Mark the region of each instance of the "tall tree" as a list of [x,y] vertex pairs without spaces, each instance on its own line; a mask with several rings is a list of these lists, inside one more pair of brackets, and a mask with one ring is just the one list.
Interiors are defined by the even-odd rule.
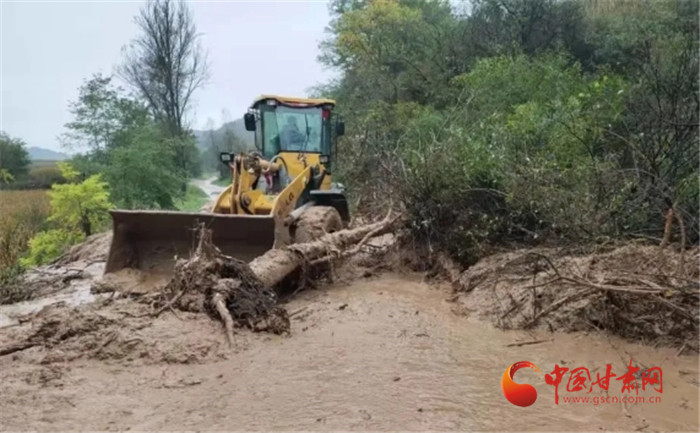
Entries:
[[0,132],[0,184],[4,183],[8,183],[20,176],[28,173],[28,167],[30,163],[29,155],[25,149],[25,144],[21,139],[13,138],[3,132]]
[[[109,77],[95,75],[81,86],[79,99],[69,106],[74,119],[66,124],[67,132],[61,137],[65,144],[87,147],[86,154],[73,158],[72,163],[83,178],[99,172],[108,184],[112,201],[121,208],[173,208],[173,198],[178,195],[178,186],[186,185],[185,173],[176,166],[175,150],[182,149],[189,150],[188,137],[170,137],[142,102],[125,96],[122,89],[114,86]],[[190,161],[196,161],[196,156],[185,154]]]
[[191,104],[193,93],[205,84],[209,74],[205,51],[201,47],[191,11],[182,1],[150,0],[141,10],[135,20],[142,34],[133,41],[126,51],[126,60],[118,70],[120,76],[144,98],[156,119],[162,122],[172,137],[181,137],[186,130],[185,116]]
[[149,114],[144,105],[137,101],[123,96],[123,89],[114,86],[111,77],[106,77],[96,73],[80,87],[78,99],[70,103],[69,110],[75,119],[63,125],[69,130],[60,136],[60,140],[65,147],[87,147],[99,161],[107,151],[122,144],[120,138],[123,133],[129,129],[146,125],[149,121]]

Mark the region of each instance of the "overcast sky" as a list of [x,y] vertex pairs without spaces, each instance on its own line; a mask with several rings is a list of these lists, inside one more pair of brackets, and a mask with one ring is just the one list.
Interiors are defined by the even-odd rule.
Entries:
[[[1,75],[2,79],[0,129],[12,136],[22,138],[28,145],[62,150],[56,137],[64,131],[63,125],[71,120],[67,103],[76,99],[81,83],[95,73],[110,74],[121,59],[121,49],[138,33],[133,18],[144,3],[140,1],[16,1],[1,0]],[[334,72],[324,69],[316,60],[319,42],[324,38],[324,30],[329,20],[327,2],[319,0],[289,1],[189,1],[203,46],[208,52],[211,70],[210,83],[196,94],[190,124],[196,129],[203,129],[210,117],[218,127],[224,119],[223,110],[228,111],[231,120],[240,117],[255,97],[263,92],[303,97],[311,86],[330,80]]]

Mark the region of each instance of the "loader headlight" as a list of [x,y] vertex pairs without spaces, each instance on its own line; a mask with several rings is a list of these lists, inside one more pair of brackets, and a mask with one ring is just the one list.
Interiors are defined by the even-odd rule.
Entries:
[[319,160],[321,164],[327,164],[329,161],[329,156],[327,155],[321,155]]

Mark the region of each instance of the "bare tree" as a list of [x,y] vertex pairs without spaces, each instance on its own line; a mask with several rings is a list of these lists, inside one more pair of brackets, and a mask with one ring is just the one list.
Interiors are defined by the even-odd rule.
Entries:
[[134,39],[126,51],[126,60],[118,69],[118,74],[144,98],[156,119],[162,122],[172,137],[182,137],[186,130],[184,118],[191,103],[193,93],[205,84],[209,76],[206,54],[199,44],[199,37],[191,12],[183,2],[167,0],[149,0],[135,20],[142,32],[138,38]]

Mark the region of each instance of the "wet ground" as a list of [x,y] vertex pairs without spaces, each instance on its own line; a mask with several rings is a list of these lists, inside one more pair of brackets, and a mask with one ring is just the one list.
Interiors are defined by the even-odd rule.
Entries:
[[[382,274],[300,293],[285,306],[293,314],[291,337],[244,333],[237,335],[236,349],[224,357],[187,364],[82,360],[45,365],[22,362],[22,355],[0,357],[0,427],[4,430],[186,430],[465,430],[566,431],[579,430],[698,431],[698,356],[676,356],[677,350],[652,348],[601,335],[500,331],[465,316],[458,304],[447,302],[448,290],[424,282],[421,275]],[[631,358],[636,366],[663,368],[663,394],[640,392],[639,396],[661,396],[661,403],[631,404],[554,404],[554,388],[545,384],[542,375],[528,369],[517,372],[516,382],[533,384],[539,393],[536,403],[523,409],[506,401],[499,386],[503,371],[512,363],[528,359],[548,374],[556,364],[571,368],[587,366],[594,375],[610,363],[614,373],[621,375]],[[167,331],[190,335],[194,338],[225,339],[217,324],[174,317],[166,312]],[[619,396],[620,383],[613,380],[608,394]],[[560,388],[560,396],[581,395],[565,392],[566,379]],[[512,345],[541,339],[545,342],[519,346]]]
[[[104,270],[104,261],[98,261],[94,263],[77,262],[72,264],[71,270],[82,273],[82,278],[78,278],[68,281],[63,289],[40,296],[36,299],[17,303],[0,305],[0,333],[3,328],[19,325],[19,318],[36,312],[47,306],[60,303],[72,306],[94,301],[97,297],[91,293],[92,282],[101,277]],[[39,276],[51,279],[53,275],[59,280],[65,275],[70,275],[69,269],[62,267],[48,267],[36,268],[32,272]]]

